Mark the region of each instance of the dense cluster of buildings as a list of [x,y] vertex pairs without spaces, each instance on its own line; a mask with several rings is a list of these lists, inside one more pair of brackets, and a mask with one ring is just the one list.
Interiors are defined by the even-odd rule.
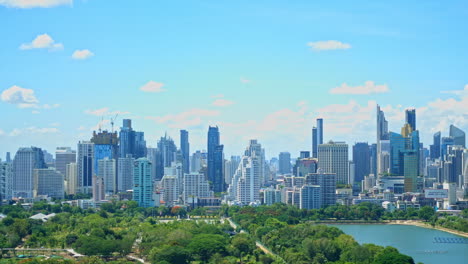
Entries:
[[312,146],[310,151],[301,151],[298,158],[291,158],[290,152],[280,152],[278,158],[265,159],[265,150],[257,139],[249,140],[242,156],[225,157],[218,126],[209,127],[207,135],[207,150],[200,150],[190,153],[189,132],[181,129],[179,147],[169,135],[160,138],[155,148],[147,147],[144,134],[133,129],[131,120],[125,118],[119,132],[99,131],[93,133],[89,141],[78,142],[76,151],[69,147],[58,147],[54,156],[37,147],[20,148],[12,159],[8,153],[5,161],[0,161],[0,201],[19,200],[63,199],[86,195],[93,198],[79,200],[78,204],[83,207],[96,207],[105,202],[115,199],[136,200],[141,207],[164,206],[219,206],[223,203],[239,205],[251,205],[284,203],[307,209],[315,209],[338,203],[345,204],[355,204],[363,202],[377,203],[390,210],[429,205],[445,209],[467,208],[465,198],[468,192],[468,153],[465,133],[451,124],[448,135],[443,138],[440,132],[435,134],[433,144],[427,147],[421,143],[416,124],[416,112],[413,108],[405,111],[405,121],[399,133],[389,131],[385,113],[377,106],[376,143],[359,142],[350,147],[347,143],[339,141],[324,142],[324,119],[317,119],[316,126],[312,128]]

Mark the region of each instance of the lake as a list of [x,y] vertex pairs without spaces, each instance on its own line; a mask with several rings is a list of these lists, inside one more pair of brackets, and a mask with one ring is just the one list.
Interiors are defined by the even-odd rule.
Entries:
[[400,225],[384,225],[380,224],[370,225],[331,225],[339,228],[348,234],[354,237],[360,244],[367,243],[371,243],[383,246],[391,246],[396,248],[402,253],[413,257],[416,263],[421,262],[425,264],[437,264],[441,263],[460,264],[468,264],[468,244],[444,243],[435,243],[435,238],[451,238],[452,240],[461,238],[463,237],[441,231],[414,226]]

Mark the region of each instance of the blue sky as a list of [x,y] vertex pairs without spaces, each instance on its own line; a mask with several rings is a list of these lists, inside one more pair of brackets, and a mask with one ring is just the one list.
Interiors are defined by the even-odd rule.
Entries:
[[316,117],[324,117],[325,139],[343,140],[351,144],[358,141],[375,142],[375,103],[383,106],[393,131],[399,131],[404,122],[404,108],[416,107],[419,130],[425,145],[430,144],[431,135],[440,129],[445,134],[452,123],[468,132],[468,29],[468,6],[465,1],[424,1],[424,5],[417,1],[394,1],[387,3],[372,1],[160,1],[0,0],[0,89],[1,95],[0,110],[4,117],[0,127],[0,154],[3,158],[6,151],[15,152],[18,147],[33,145],[52,151],[58,146],[76,146],[77,140],[88,140],[100,121],[102,127],[110,129],[109,118],[119,113],[116,127],[120,126],[122,118],[132,118],[135,129],[145,132],[148,145],[155,146],[158,138],[166,132],[178,141],[180,128],[190,131],[191,150],[205,149],[208,125],[218,125],[227,155],[239,155],[250,138],[257,138],[264,146],[269,157],[276,155],[281,151],[289,151],[295,156],[301,150],[310,150],[310,131]]

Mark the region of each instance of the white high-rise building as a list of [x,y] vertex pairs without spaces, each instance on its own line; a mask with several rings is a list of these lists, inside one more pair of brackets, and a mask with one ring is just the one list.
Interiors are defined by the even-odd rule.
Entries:
[[183,183],[183,197],[184,203],[189,205],[197,203],[197,198],[204,198],[213,197],[213,193],[210,189],[209,183],[206,179],[204,174],[198,173],[190,173],[188,174],[184,174]]
[[78,174],[78,178],[79,192],[84,193],[90,193],[92,189],[93,181],[93,171],[94,149],[94,143],[87,141],[78,142],[77,160]]
[[165,202],[166,206],[172,206],[178,202],[179,198],[179,186],[178,181],[176,176],[174,176],[164,175],[161,181],[161,187],[163,194],[162,200]]
[[249,145],[246,150],[244,154],[244,156],[253,157],[255,157],[257,161],[259,164],[258,171],[258,175],[260,183],[260,185],[267,183],[269,179],[265,176],[265,167],[264,169],[265,163],[265,152],[260,143],[255,139],[249,141]]
[[318,164],[324,173],[335,173],[337,178],[337,183],[348,184],[349,177],[348,175],[349,171],[348,166],[348,145],[344,142],[335,142],[331,141],[328,143],[319,145],[318,150]]
[[[118,166],[117,172],[118,176],[117,177],[118,192],[125,192],[129,190],[133,189],[134,165],[135,159],[130,155],[128,155],[124,158],[119,158],[117,168]],[[154,179],[153,176],[153,168],[152,171],[152,179]],[[151,163],[151,166],[153,166],[153,163]]]
[[381,155],[383,151],[382,142],[382,140],[389,140],[388,123],[385,117],[384,113],[381,109],[379,105],[377,105],[377,136],[376,140],[377,150],[377,176],[382,173],[386,172],[384,167],[380,166],[383,164],[381,161],[382,156]]
[[45,165],[42,149],[34,147],[28,148],[20,148],[17,152],[14,159],[13,164],[12,196],[14,197],[33,198],[33,170],[36,169],[46,168],[46,163]]
[[183,166],[181,162],[174,162],[176,161],[172,162],[170,167],[165,167],[164,170],[164,175],[175,176],[177,179],[178,186],[177,189],[179,191],[178,195],[182,194],[183,188],[183,183],[184,183],[183,179],[184,175],[183,170]]
[[33,198],[41,195],[46,195],[53,198],[62,199],[64,198],[64,178],[63,174],[59,172],[54,168],[50,167],[52,168],[34,169],[33,173],[34,177],[33,192]]
[[111,194],[115,194],[117,191],[116,170],[116,160],[114,159],[110,159],[106,157],[106,158],[99,160],[98,161],[98,174],[97,176],[102,178],[104,183],[104,187],[105,193]]
[[78,173],[77,164],[75,163],[70,163],[66,165],[65,182],[65,192],[69,195],[75,195],[78,187]]
[[281,191],[273,188],[271,187],[269,187],[265,189],[263,193],[264,195],[264,204],[267,205],[271,205],[277,203],[281,203],[282,198]]
[[8,162],[0,162],[0,204],[2,199],[10,200],[12,197],[12,184],[13,176],[12,167],[12,163]]

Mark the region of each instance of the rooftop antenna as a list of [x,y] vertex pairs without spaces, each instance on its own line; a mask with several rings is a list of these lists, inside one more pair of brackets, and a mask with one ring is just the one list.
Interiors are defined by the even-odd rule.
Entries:
[[118,112],[113,119],[112,117],[111,120],[111,125],[112,131],[110,132],[114,133],[114,122],[117,118],[118,116]]
[[99,122],[98,130],[100,134],[102,131],[101,127],[102,129],[103,120],[103,115],[101,118],[101,122]]

